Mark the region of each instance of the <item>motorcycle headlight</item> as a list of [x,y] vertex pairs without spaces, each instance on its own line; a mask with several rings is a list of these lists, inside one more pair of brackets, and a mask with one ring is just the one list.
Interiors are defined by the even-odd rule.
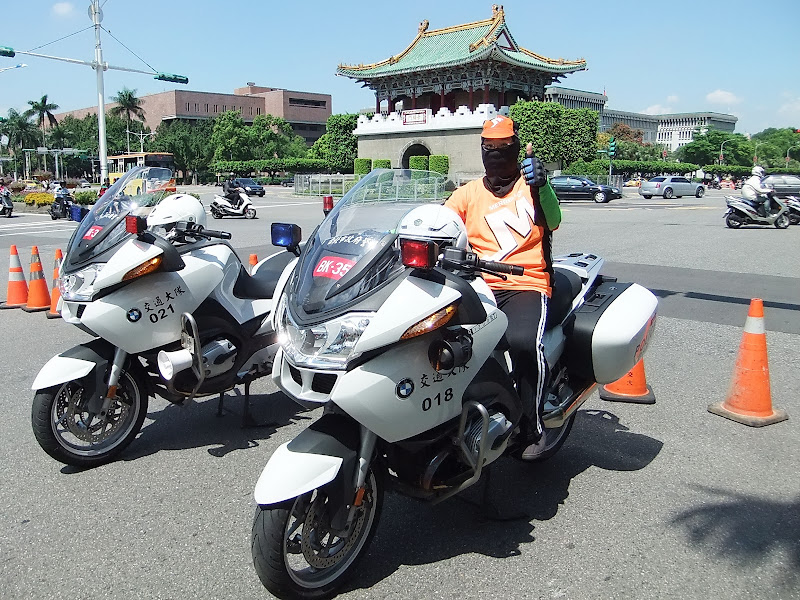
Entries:
[[296,365],[311,368],[336,369],[345,369],[348,362],[360,355],[352,351],[375,313],[351,313],[335,319],[309,327],[302,327],[295,323],[286,307],[286,299],[283,295],[278,308],[278,340],[288,358]]
[[92,264],[84,269],[68,275],[64,275],[60,278],[59,287],[60,294],[65,301],[90,301],[94,293],[93,285],[96,279],[98,272],[106,265],[102,264]]

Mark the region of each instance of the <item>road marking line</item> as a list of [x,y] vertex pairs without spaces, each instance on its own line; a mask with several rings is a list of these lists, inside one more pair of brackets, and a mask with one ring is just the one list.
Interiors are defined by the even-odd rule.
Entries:
[[15,236],[27,236],[60,232],[62,231],[69,232],[74,231],[74,228],[66,228],[62,229],[50,229],[34,231],[30,231],[14,233],[0,233],[0,237]]

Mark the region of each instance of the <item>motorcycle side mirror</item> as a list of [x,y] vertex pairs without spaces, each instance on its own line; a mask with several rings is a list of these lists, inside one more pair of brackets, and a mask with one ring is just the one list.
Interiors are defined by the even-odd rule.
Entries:
[[298,256],[300,255],[299,244],[302,238],[301,228],[297,224],[277,223],[271,223],[271,240],[273,245],[280,247],[284,247],[291,252]]

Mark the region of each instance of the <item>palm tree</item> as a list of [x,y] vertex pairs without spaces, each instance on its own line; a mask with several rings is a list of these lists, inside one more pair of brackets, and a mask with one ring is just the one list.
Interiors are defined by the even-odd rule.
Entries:
[[136,90],[130,90],[124,87],[116,96],[111,97],[111,101],[118,104],[109,110],[110,114],[120,117],[124,114],[126,118],[127,125],[126,129],[127,145],[127,150],[130,154],[130,143],[128,130],[130,130],[130,126],[132,115],[142,121],[145,119],[145,112],[141,105],[141,100],[136,97]]
[[[27,103],[32,107],[23,114],[28,117],[33,116],[37,116],[37,124],[42,130],[42,140],[43,146],[46,146],[46,125],[48,121],[51,126],[56,126],[57,121],[51,111],[57,110],[59,106],[52,103],[48,103],[48,95],[43,95],[40,101],[31,100]],[[46,155],[43,155],[44,165],[45,172],[47,168],[46,161]]]
[[0,124],[0,133],[7,135],[9,139],[8,146],[11,153],[17,158],[20,151],[26,147],[32,147],[36,145],[38,137],[38,133],[35,124],[30,121],[30,117],[20,113],[14,109],[9,109],[6,120]]

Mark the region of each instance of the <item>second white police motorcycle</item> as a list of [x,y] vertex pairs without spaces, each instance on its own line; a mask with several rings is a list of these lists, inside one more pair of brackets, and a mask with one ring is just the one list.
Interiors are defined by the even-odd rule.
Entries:
[[[37,441],[47,454],[64,463],[81,467],[97,466],[114,458],[137,436],[147,412],[148,398],[155,393],[176,404],[184,404],[199,396],[220,395],[220,413],[224,392],[242,383],[245,387],[245,418],[249,417],[249,383],[270,373],[276,345],[271,322],[272,294],[282,269],[293,257],[284,251],[261,262],[250,276],[226,240],[231,234],[205,229],[206,215],[200,201],[182,193],[162,199],[164,192],[140,193],[149,175],[147,167],[130,170],[103,195],[73,233],[61,268],[60,311],[64,320],[95,338],[55,356],[41,369],[33,383],[32,427]],[[166,184],[171,174],[167,169],[158,169],[166,179],[151,183],[153,189]]]
[[[293,440],[280,446],[270,458],[255,487],[256,512],[252,532],[252,554],[256,571],[267,590],[282,598],[322,598],[336,592],[366,551],[381,515],[385,488],[437,503],[476,483],[489,465],[504,455],[519,456],[526,444],[525,430],[530,426],[510,375],[511,364],[502,342],[508,323],[480,272],[517,274],[519,267],[483,260],[470,252],[461,219],[443,206],[445,180],[436,173],[374,170],[343,197],[307,242],[294,269],[287,268],[276,289],[277,307],[273,316],[280,346],[271,375],[280,388],[304,407],[325,406],[321,417]],[[656,320],[657,298],[648,290],[634,283],[619,283],[600,274],[604,260],[594,254],[577,253],[556,261],[553,291],[544,341],[549,369],[545,398],[546,458],[558,451],[571,431],[577,410],[597,385],[618,380],[642,358]],[[273,243],[295,249],[301,235],[294,224],[273,224]],[[508,223],[524,221],[509,210]]]

